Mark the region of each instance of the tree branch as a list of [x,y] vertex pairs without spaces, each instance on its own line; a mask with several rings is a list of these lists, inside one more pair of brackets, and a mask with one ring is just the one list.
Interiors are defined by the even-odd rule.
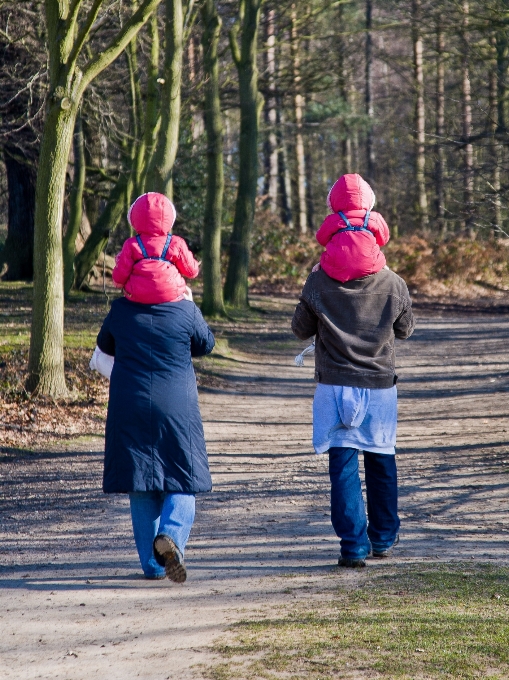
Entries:
[[[89,12],[84,25],[78,35],[74,43],[68,60],[69,72],[74,71],[74,67],[77,59],[83,47],[87,40],[104,0],[95,0]],[[76,0],[75,4],[76,14],[72,23],[75,23],[81,0]]]
[[161,0],[144,0],[138,9],[105,49],[91,60],[84,69],[83,76],[80,86],[80,91],[83,92],[91,81],[117,58],[136,34],[142,27],[156,8],[160,4]]
[[237,21],[228,33],[230,46],[233,60],[236,66],[238,67],[241,61],[241,55],[240,50],[237,39],[240,28],[239,24]]

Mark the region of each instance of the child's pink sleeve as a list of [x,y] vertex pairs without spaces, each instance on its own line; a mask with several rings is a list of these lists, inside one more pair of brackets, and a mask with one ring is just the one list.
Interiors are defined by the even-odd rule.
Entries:
[[316,234],[316,239],[321,246],[325,247],[334,234],[344,225],[342,221],[340,226],[340,218],[335,214],[331,214],[326,217]]
[[378,246],[383,246],[387,244],[390,238],[390,234],[388,226],[384,219],[380,213],[372,212],[369,220],[368,229],[372,232],[375,237]]
[[200,266],[198,262],[194,257],[192,253],[189,249],[184,239],[174,234],[173,239],[175,242],[175,249],[171,248],[170,260],[177,268],[182,275],[187,278],[194,279],[198,275]]
[[135,262],[132,244],[132,239],[127,239],[124,243],[121,251],[116,258],[116,264],[112,272],[112,278],[116,287],[121,288],[124,286],[130,276]]

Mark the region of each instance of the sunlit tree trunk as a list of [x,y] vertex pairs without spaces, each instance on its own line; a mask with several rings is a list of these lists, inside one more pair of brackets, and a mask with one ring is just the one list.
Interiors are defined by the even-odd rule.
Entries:
[[441,14],[438,13],[436,23],[436,51],[437,55],[436,72],[436,139],[435,182],[435,208],[437,224],[438,229],[444,234],[446,230],[445,211],[445,195],[444,188],[445,166],[445,151],[444,147],[445,123],[445,66],[444,62],[445,38],[442,23],[443,19]]
[[34,253],[34,295],[27,389],[54,397],[63,397],[67,395],[64,373],[63,339],[64,303],[62,242],[62,222],[67,164],[78,110],[85,89],[94,78],[116,59],[146,21],[160,0],[143,0],[136,11],[99,54],[91,57],[83,70],[76,65],[86,43],[104,1],[94,0],[78,29],[78,15],[83,2],[64,0],[46,0],[45,9],[48,55],[48,75],[49,95],[41,147],[36,190]]
[[203,296],[201,308],[204,314],[211,316],[223,316],[225,312],[224,307],[221,274],[221,232],[224,186],[223,149],[223,133],[219,84],[218,46],[220,37],[221,23],[215,0],[204,0],[201,9],[202,20],[204,28],[202,37],[203,53],[203,65],[205,80],[205,101],[204,112],[207,141],[207,180],[205,206],[203,240]]
[[501,160],[500,147],[496,135],[498,128],[498,78],[496,40],[496,36],[493,36],[492,41],[494,56],[489,74],[489,123],[491,131],[490,148],[490,153],[492,166],[491,179],[491,187],[493,194],[493,232],[496,236],[500,231],[502,227],[502,210],[500,194],[501,186],[500,170]]
[[428,225],[428,210],[425,179],[425,116],[424,93],[423,54],[423,44],[421,32],[421,0],[412,0],[412,28],[414,72],[415,106],[415,150],[416,154],[415,169],[417,192],[417,211],[420,230],[426,230]]
[[171,198],[173,193],[172,182],[172,172],[176,157],[179,139],[181,100],[181,87],[184,41],[184,32],[182,0],[166,0],[165,33],[165,55],[161,96],[161,122],[156,145],[146,183],[148,190],[162,193]]
[[463,174],[464,196],[464,210],[465,218],[464,223],[466,228],[472,230],[473,226],[474,201],[473,197],[474,187],[473,156],[473,144],[469,141],[472,134],[471,87],[470,80],[470,52],[468,39],[469,5],[468,1],[462,2],[462,20],[461,31],[462,53],[462,128],[464,144],[464,167]]
[[265,175],[264,192],[267,197],[267,205],[273,214],[277,211],[278,197],[278,158],[276,128],[277,122],[275,87],[276,64],[275,43],[275,9],[268,9],[266,16],[265,26],[266,30],[265,59],[269,93],[265,101],[264,116],[266,131],[264,146]]
[[64,283],[64,292],[67,297],[73,285],[74,277],[74,264],[76,239],[80,230],[83,214],[83,193],[85,185],[86,171],[83,131],[81,116],[79,113],[76,120],[73,145],[74,157],[74,170],[73,183],[69,198],[70,210],[69,224],[63,239]]
[[374,112],[372,92],[372,70],[373,66],[372,45],[372,0],[366,0],[365,15],[366,38],[365,39],[365,113],[368,119],[366,137],[366,177],[369,183],[374,187],[376,178],[375,175],[375,157],[373,133],[374,119]]
[[142,192],[149,190],[147,186],[147,174],[150,167],[156,145],[158,135],[161,122],[160,91],[160,84],[157,82],[159,77],[159,33],[157,12],[154,12],[148,24],[148,30],[150,45],[150,51],[147,69],[147,81],[144,136],[144,148],[145,156],[143,166],[142,184],[140,188]]
[[304,98],[301,91],[300,56],[300,44],[297,27],[297,11],[296,4],[293,4],[291,14],[291,49],[294,105],[295,133],[296,175],[298,210],[296,214],[298,218],[298,226],[301,233],[306,233],[308,228],[306,197],[306,178],[305,155],[303,132],[303,118]]
[[[239,163],[238,186],[232,234],[230,243],[228,267],[224,293],[226,302],[235,307],[246,307],[248,303],[248,281],[250,250],[250,238],[253,224],[257,186],[258,164],[258,140],[259,120],[263,99],[258,91],[258,73],[256,64],[258,27],[262,0],[239,0],[239,19],[230,33],[230,44],[234,62],[237,68],[239,81],[240,117]],[[240,46],[238,42],[238,32],[241,31]]]

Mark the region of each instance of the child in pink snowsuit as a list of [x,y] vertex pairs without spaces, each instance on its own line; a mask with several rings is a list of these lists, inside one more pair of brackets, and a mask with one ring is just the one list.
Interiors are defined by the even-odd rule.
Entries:
[[379,247],[386,245],[390,238],[388,226],[380,214],[372,211],[375,201],[375,195],[368,183],[358,174],[347,174],[340,177],[330,190],[327,201],[328,207],[334,212],[325,219],[316,235],[317,241],[327,249],[321,255],[320,266],[328,276],[343,283],[355,279],[379,272],[386,264],[386,259]]
[[199,274],[199,265],[185,243],[184,239],[171,233],[176,217],[176,211],[172,202],[162,194],[150,192],[139,196],[129,209],[128,222],[138,234],[126,240],[119,255],[112,273],[114,284],[119,288],[123,288],[125,296],[131,301],[147,304],[155,304],[177,301],[183,299],[186,292],[186,283],[183,277],[194,278]]

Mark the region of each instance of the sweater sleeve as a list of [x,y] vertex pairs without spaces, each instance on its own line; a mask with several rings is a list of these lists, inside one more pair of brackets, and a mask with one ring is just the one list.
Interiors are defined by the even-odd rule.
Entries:
[[381,214],[376,212],[372,212],[369,220],[368,227],[369,231],[371,231],[375,237],[377,245],[381,247],[387,244],[390,238],[390,234],[388,226]]
[[132,239],[127,239],[124,244],[121,251],[117,257],[115,266],[112,273],[112,278],[116,287],[122,288],[125,284],[131,274],[135,261],[132,246]]
[[300,300],[294,312],[291,325],[294,335],[301,340],[306,340],[317,334],[318,326],[318,318],[308,301],[306,293],[311,286],[311,280],[317,275],[313,273],[309,275],[301,295]]
[[413,333],[415,326],[415,319],[412,310],[410,296],[406,284],[403,282],[404,289],[400,298],[401,302],[401,311],[393,326],[395,337],[399,339],[406,339]]
[[175,251],[171,252],[168,258],[177,268],[182,275],[187,278],[194,279],[198,275],[200,266],[198,262],[194,257],[183,238],[174,235],[173,238],[176,243],[176,247]]

